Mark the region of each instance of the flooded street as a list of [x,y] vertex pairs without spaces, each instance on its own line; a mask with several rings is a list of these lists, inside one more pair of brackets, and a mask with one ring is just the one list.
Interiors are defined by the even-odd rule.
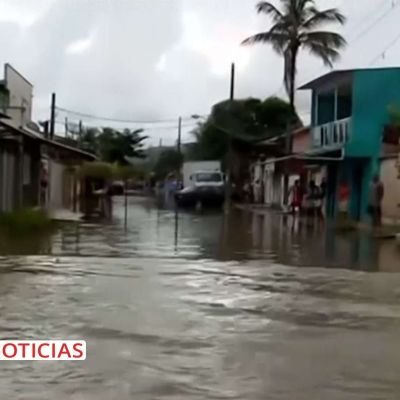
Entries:
[[34,239],[22,247],[1,247],[0,306],[0,339],[86,339],[88,359],[84,362],[4,362],[0,367],[0,399],[97,399],[101,400],[150,399],[238,399],[242,400],[265,399],[353,399],[398,399],[400,395],[400,265],[400,251],[392,241],[377,243],[367,236],[349,234],[340,236],[275,214],[260,214],[238,211],[226,219],[220,214],[175,214],[173,210],[159,210],[147,200],[131,198],[128,226],[124,229],[122,201],[116,200],[114,221],[106,225],[84,224],[66,224],[52,237]]

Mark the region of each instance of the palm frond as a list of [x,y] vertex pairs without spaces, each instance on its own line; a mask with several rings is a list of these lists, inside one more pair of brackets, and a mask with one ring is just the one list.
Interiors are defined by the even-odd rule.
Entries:
[[324,45],[320,43],[314,42],[308,42],[304,43],[304,47],[309,50],[311,54],[316,56],[322,60],[325,65],[331,68],[333,67],[333,63],[340,58],[340,54],[338,50],[332,47]]
[[278,32],[268,31],[251,36],[243,41],[241,45],[251,45],[261,43],[270,43],[273,47],[276,52],[282,53],[286,43],[287,43],[288,37],[286,33],[282,33]]
[[256,9],[258,13],[264,13],[270,16],[271,16],[272,20],[276,22],[282,20],[284,16],[283,15],[272,3],[265,1],[261,1],[256,5]]
[[335,32],[325,31],[315,31],[301,34],[299,38],[301,43],[304,45],[307,45],[307,43],[311,43],[333,48],[339,50],[345,47],[347,43],[345,39],[339,34]]
[[315,0],[298,0],[298,6],[299,10],[305,10],[307,6],[312,7],[314,7],[315,3]]
[[338,9],[334,8],[321,11],[318,10],[314,7],[309,9],[310,16],[302,25],[302,29],[311,29],[326,23],[333,23],[337,22],[343,25],[346,21],[346,18]]
[[250,45],[258,43],[267,43],[272,45],[273,49],[284,57],[284,83],[292,104],[294,104],[295,81],[296,75],[296,61],[299,51],[303,48],[320,58],[327,65],[332,66],[332,63],[339,58],[339,51],[346,45],[346,41],[340,34],[333,32],[314,30],[326,23],[335,23],[344,24],[346,20],[345,16],[336,8],[332,8],[320,11],[316,6],[317,0],[279,0],[280,8],[277,7],[269,1],[260,1],[257,6],[257,11],[265,13],[271,18],[273,25],[269,30],[252,36],[244,40],[241,44]]
[[135,138],[135,142],[137,143],[140,143],[150,138],[148,137],[150,136],[140,136],[142,137]]

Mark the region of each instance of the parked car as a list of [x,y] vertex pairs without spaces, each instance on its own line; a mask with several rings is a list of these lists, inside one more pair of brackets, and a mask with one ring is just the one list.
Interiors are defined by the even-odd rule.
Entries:
[[115,181],[111,183],[110,188],[110,192],[112,196],[120,196],[124,194],[124,191],[125,185],[123,181]]
[[223,174],[219,171],[197,171],[189,177],[190,185],[185,187],[175,193],[175,200],[178,206],[185,207],[190,207],[195,206],[200,202],[202,206],[209,207],[221,206],[224,201],[225,187]]

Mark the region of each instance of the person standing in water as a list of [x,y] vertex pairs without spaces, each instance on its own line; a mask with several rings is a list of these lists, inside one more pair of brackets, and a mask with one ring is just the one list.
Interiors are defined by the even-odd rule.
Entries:
[[384,184],[380,181],[379,176],[375,174],[372,181],[370,186],[369,201],[369,214],[371,215],[373,227],[377,227],[381,226],[381,220],[382,210],[381,206],[384,195]]
[[293,215],[297,212],[301,213],[301,210],[303,198],[303,192],[300,184],[300,180],[297,179],[294,183],[294,184],[290,189],[289,194],[291,197],[290,208]]

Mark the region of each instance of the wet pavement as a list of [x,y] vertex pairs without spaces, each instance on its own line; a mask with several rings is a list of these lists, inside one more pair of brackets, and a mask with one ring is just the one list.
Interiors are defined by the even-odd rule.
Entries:
[[82,338],[88,342],[86,362],[10,362],[0,365],[0,399],[97,399],[101,400],[150,399],[308,399],[398,399],[400,395],[400,273],[400,250],[393,241],[376,242],[367,235],[337,235],[320,225],[310,225],[274,214],[259,215],[238,211],[226,218],[217,213],[191,214],[158,209],[148,200],[130,198],[128,228],[124,228],[122,203],[115,205],[115,219],[109,224],[67,224],[50,237],[38,237],[20,244],[0,244],[0,339]]

